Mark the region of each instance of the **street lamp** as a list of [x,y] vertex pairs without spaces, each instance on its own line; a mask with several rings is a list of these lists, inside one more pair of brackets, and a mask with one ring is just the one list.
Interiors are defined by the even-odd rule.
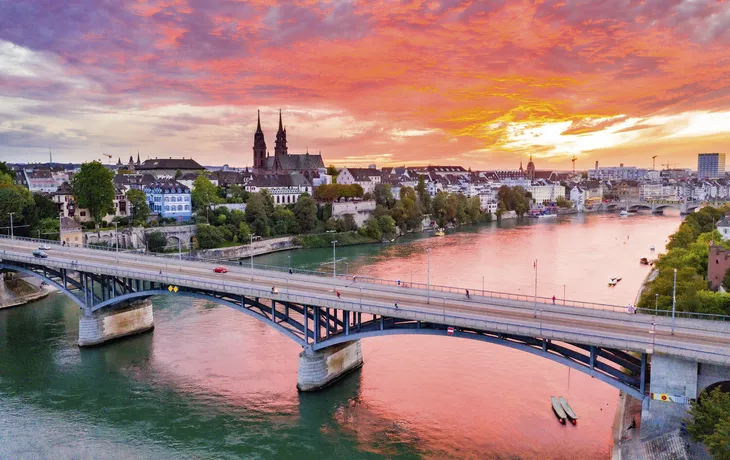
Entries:
[[675,327],[675,321],[676,299],[676,282],[677,270],[675,267],[674,272],[673,297],[672,306],[672,335],[674,335]]
[[336,243],[338,242],[337,240],[333,240],[332,242],[333,248],[333,278],[336,278]]
[[252,247],[253,240],[253,236],[255,236],[254,234],[250,234],[250,249],[249,247],[250,253],[250,265],[252,272],[252,278],[253,276],[253,245]]
[[115,227],[115,247],[117,253],[118,251],[118,222],[115,221],[114,223]]
[[537,303],[537,259],[538,261],[537,257],[534,262],[535,276],[534,300],[533,313],[534,317],[537,317],[537,307],[536,309]]
[[655,294],[655,316],[659,315],[658,314],[658,299],[659,293]]
[[59,244],[60,242],[62,246],[63,245],[62,232],[62,226],[63,212],[60,212],[59,215]]
[[11,212],[9,213],[10,217],[10,225],[11,235],[11,239],[14,239],[13,220],[13,216],[15,213],[16,212]]
[[431,250],[430,248],[426,248],[427,258],[427,303],[430,303],[430,254]]

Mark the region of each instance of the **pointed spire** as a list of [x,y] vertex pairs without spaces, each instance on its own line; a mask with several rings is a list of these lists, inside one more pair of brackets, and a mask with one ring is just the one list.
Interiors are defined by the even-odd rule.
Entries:
[[258,133],[262,132],[260,120],[260,110],[257,110],[258,113],[257,118],[257,128],[256,132]]
[[140,156],[139,151],[138,149],[137,161],[137,165],[140,165],[141,164],[140,160]]
[[279,126],[279,132],[283,132],[284,131],[283,127],[282,118],[282,112],[280,108]]

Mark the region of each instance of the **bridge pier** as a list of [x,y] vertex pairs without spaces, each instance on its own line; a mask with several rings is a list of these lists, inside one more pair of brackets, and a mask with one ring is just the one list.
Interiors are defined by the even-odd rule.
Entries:
[[654,354],[651,358],[650,397],[645,398],[642,403],[641,426],[641,434],[642,438],[665,432],[668,427],[679,427],[686,416],[689,408],[689,400],[696,399],[699,393],[698,386],[699,368],[698,361],[658,354]]
[[97,346],[112,340],[148,331],[154,328],[152,302],[148,299],[142,299],[123,303],[115,307],[105,308],[88,314],[84,313],[79,320],[79,338],[78,343],[79,347]]
[[300,353],[297,384],[297,389],[304,392],[320,390],[350,372],[362,366],[363,360],[360,340],[356,340],[339,344],[317,351],[306,349]]

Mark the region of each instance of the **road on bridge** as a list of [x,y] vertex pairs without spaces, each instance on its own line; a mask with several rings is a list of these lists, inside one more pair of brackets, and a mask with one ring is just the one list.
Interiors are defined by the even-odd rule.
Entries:
[[[697,358],[701,361],[730,364],[730,322],[678,319],[675,335],[671,335],[671,318],[645,315],[630,315],[626,312],[600,310],[540,303],[536,305],[537,317],[533,314],[535,306],[531,301],[482,297],[473,292],[470,300],[465,295],[395,286],[387,286],[348,279],[337,279],[311,275],[292,274],[228,265],[229,272],[225,274],[213,273],[214,264],[188,261],[130,253],[55,246],[48,253],[50,258],[42,260],[49,263],[78,261],[80,269],[103,272],[104,267],[137,271],[142,278],[161,272],[182,287],[190,280],[223,283],[232,287],[254,288],[267,291],[276,286],[280,294],[309,296],[336,301],[335,291],[340,291],[343,301],[366,303],[388,308],[388,316],[406,318],[409,310],[485,320],[497,323],[516,324],[538,329],[543,337],[561,340],[561,333],[581,333],[601,337],[614,338],[636,343],[635,351],[647,352],[647,346],[666,345],[703,354],[713,354],[712,360]],[[27,257],[39,246],[32,241],[0,239],[1,257],[12,260],[14,254]],[[340,308],[358,311],[356,307],[344,305]],[[393,307],[397,301],[400,309]]]

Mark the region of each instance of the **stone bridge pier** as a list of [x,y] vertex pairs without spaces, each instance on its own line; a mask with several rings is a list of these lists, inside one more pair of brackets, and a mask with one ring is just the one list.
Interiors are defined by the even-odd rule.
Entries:
[[153,309],[151,300],[147,299],[127,301],[114,306],[91,312],[83,312],[79,320],[79,336],[78,345],[82,347],[97,346],[116,339],[152,330],[154,326],[153,317]]
[[297,389],[304,392],[319,390],[331,384],[348,373],[362,366],[363,362],[361,344],[360,339],[335,345],[318,351],[312,350],[308,347],[300,353],[298,370]]

